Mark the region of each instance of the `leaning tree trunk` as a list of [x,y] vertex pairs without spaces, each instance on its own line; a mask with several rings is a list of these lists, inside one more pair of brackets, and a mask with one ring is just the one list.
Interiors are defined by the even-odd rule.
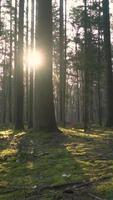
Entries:
[[21,0],[19,2],[19,25],[18,30],[19,28],[18,39],[18,50],[17,55],[18,55],[16,64],[15,69],[15,129],[22,129],[24,128],[23,117],[23,102],[24,94],[23,77],[23,39],[24,23],[24,2],[25,1]]
[[104,41],[105,49],[106,63],[106,67],[107,83],[107,107],[108,111],[107,120],[107,127],[112,127],[113,125],[113,87],[112,70],[112,66],[111,55],[111,51],[110,34],[110,25],[109,8],[109,0],[103,0],[103,11],[104,27]]
[[35,104],[35,113],[34,118],[35,116],[34,127],[36,129],[46,131],[52,131],[56,130],[56,126],[54,109],[53,98],[53,94],[52,75],[52,1],[50,0],[38,0],[38,11],[37,15],[38,17],[36,23],[38,24],[36,32],[37,35],[36,39],[36,43],[37,51],[41,53],[43,58],[42,62],[41,64],[36,66],[35,77]]

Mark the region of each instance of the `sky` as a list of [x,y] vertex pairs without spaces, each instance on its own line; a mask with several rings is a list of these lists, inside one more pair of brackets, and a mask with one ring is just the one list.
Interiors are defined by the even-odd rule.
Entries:
[[[69,12],[71,8],[71,7],[75,6],[75,7],[79,5],[83,4],[83,0],[67,0],[67,17],[69,17]],[[110,12],[111,20],[111,24],[113,28],[113,0],[109,0]],[[61,0],[51,0],[53,1],[57,1],[58,5],[60,1]],[[12,0],[14,6],[15,3],[15,0]],[[31,0],[28,1],[31,2]],[[113,37],[112,40],[113,42]]]
[[[82,5],[83,0],[67,0],[68,8],[69,11],[71,7],[75,5],[76,6],[80,5],[81,3]],[[110,6],[110,10],[112,14],[113,12],[113,0],[109,0]],[[15,0],[12,0],[13,4],[15,3]],[[57,0],[57,1],[59,5],[60,0]]]

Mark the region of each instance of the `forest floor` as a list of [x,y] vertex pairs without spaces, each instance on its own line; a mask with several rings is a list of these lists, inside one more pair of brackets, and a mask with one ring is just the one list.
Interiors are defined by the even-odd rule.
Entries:
[[28,131],[24,132],[15,132],[12,130],[1,130],[0,133],[0,200],[72,200],[113,200],[113,130],[94,130],[84,133],[82,129],[72,129],[62,129],[63,132],[61,134],[53,133],[36,133]]

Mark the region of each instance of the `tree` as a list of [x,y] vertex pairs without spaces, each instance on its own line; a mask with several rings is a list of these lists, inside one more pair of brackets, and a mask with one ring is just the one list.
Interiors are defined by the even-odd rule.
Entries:
[[[63,126],[65,126],[65,92],[66,82],[65,84],[66,80],[66,61],[65,62],[64,57],[66,60],[66,48],[65,48],[66,46],[64,46],[64,13],[63,15],[64,7],[64,0],[60,0],[60,121]],[[66,35],[66,30],[65,32],[65,37]],[[65,1],[65,5],[66,7],[66,3]],[[65,20],[65,24],[66,26],[66,22]],[[65,49],[65,50],[64,52],[64,47]],[[66,15],[65,16],[66,18]]]
[[104,32],[104,39],[105,51],[106,63],[106,67],[107,83],[107,106],[108,110],[107,121],[107,127],[112,127],[113,125],[113,84],[112,69],[111,52],[110,34],[110,26],[109,9],[109,0],[103,0],[103,10]]
[[40,66],[36,65],[35,78],[35,105],[35,109],[34,118],[35,116],[34,123],[34,128],[40,130],[48,131],[52,131],[56,130],[56,126],[54,110],[53,96],[52,75],[52,1],[50,0],[38,0],[37,3],[38,10],[37,11],[37,19],[36,24],[37,22],[36,39],[36,43],[37,51],[41,53],[43,57],[43,58],[42,62]]
[[101,80],[100,82],[101,75],[100,71],[101,73],[101,67],[100,69],[101,63],[101,37],[100,39],[101,35],[101,4],[100,0],[99,1],[98,5],[99,7],[99,14],[98,18],[99,16],[98,25],[98,45],[97,56],[97,60],[99,68],[98,73],[98,87],[97,85],[98,89],[98,108],[99,122],[100,127],[102,124],[102,112],[101,97],[101,92],[100,87],[101,83],[100,85]]
[[18,55],[16,64],[15,69],[15,129],[22,129],[24,128],[23,117],[23,101],[24,95],[23,78],[23,36],[24,32],[23,34],[24,26],[24,2],[25,1],[21,0],[19,2],[19,21],[18,32],[19,30],[18,37],[18,47],[17,54],[18,52],[17,56]]
[[[77,90],[79,93],[80,100],[79,101],[80,113],[80,117],[81,119],[83,108],[81,91],[84,96],[85,97],[83,98],[88,100],[84,101],[84,109],[86,106],[86,120],[88,117],[88,122],[87,124],[95,123],[99,123],[101,125],[104,121],[106,117],[106,112],[105,91],[105,62],[103,48],[103,18],[102,5],[99,0],[97,2],[86,0],[88,1],[84,1],[84,6],[77,6],[76,8],[72,8],[71,12],[70,13],[70,21],[73,28],[73,31],[74,35],[72,39],[70,39],[71,44],[73,42],[75,46],[75,52],[73,51],[72,50],[70,56],[68,53],[68,57],[69,57],[72,64],[71,65],[71,69],[75,70],[75,74],[79,69],[79,78],[78,76],[79,83],[79,87]],[[82,73],[83,75],[84,73],[85,82],[88,84],[84,84],[84,80],[83,79],[81,80]],[[78,96],[76,91],[75,92],[75,102],[77,97]],[[79,89],[81,85],[83,86],[84,90]],[[75,108],[77,113],[78,113],[77,108]],[[68,69],[70,64],[69,62],[68,67]],[[78,82],[77,80],[77,84],[78,86]],[[84,86],[87,85],[87,87]]]
[[[28,121],[28,108],[29,110],[28,105],[28,87],[29,83],[28,85],[29,80],[28,82],[29,77],[28,72],[29,71],[28,68],[28,63],[26,63],[25,78],[26,81],[25,86],[26,84],[25,91],[25,97],[26,101],[25,112],[25,119],[27,123]],[[29,42],[29,0],[27,0],[26,3],[26,31],[25,36],[26,50],[26,54],[28,54]]]
[[11,124],[12,120],[12,79],[11,81],[12,77],[12,54],[13,56],[12,47],[12,0],[10,2],[10,55],[9,70],[9,82],[8,86],[9,84],[8,95],[8,105],[9,103],[8,108],[8,116],[9,114],[8,118],[10,119],[8,119]]
[[87,31],[88,27],[87,14],[87,0],[84,0],[84,41],[85,39],[84,44],[84,131],[86,131],[88,127],[88,113],[89,115],[88,110],[88,72],[89,74],[88,69],[88,61],[87,63],[88,56],[87,58],[88,50],[88,29]]
[[59,107],[59,85],[60,80],[59,76],[60,62],[58,61],[60,61],[59,57],[60,59],[59,44],[59,17],[60,17],[59,14],[59,7],[56,1],[55,1],[52,8],[52,12],[53,18],[52,16],[53,28],[53,33],[52,31],[53,39],[53,67],[54,65],[53,70],[53,81],[54,91],[54,95],[55,111],[56,119],[59,123],[60,116]]
[[[33,127],[33,70],[31,66],[30,70],[30,74],[29,87],[29,98],[28,105],[29,103],[28,110],[28,127],[31,128]],[[34,0],[32,0],[31,7],[31,49],[33,52],[34,48]]]

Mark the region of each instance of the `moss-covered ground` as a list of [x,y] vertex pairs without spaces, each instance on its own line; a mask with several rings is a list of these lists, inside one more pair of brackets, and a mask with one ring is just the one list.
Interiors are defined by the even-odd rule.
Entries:
[[[93,130],[85,134],[82,129],[62,129],[63,132],[61,134],[53,133],[45,133],[41,132],[37,133],[28,131],[19,132],[15,132],[12,130],[1,130],[0,133],[0,200],[21,200],[25,199],[52,200],[58,200],[62,199],[67,200],[76,199],[80,200],[102,199],[113,200],[113,130]],[[76,182],[84,183],[89,182],[88,187],[85,183],[84,186],[79,188],[73,187],[68,189],[62,186],[63,184],[74,183],[76,187]],[[58,188],[47,188],[47,186],[52,186],[57,184]],[[43,188],[43,190],[38,193],[38,188]],[[32,192],[35,190],[35,193]]]

